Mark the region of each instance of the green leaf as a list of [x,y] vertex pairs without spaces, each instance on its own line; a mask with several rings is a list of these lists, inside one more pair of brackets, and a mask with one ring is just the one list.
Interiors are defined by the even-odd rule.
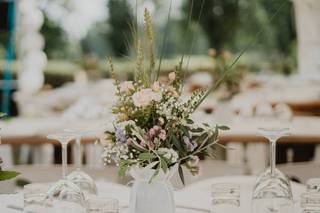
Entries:
[[222,126],[218,126],[219,131],[220,130],[224,130],[225,132],[225,130],[229,130],[231,129],[227,126],[223,125]]
[[151,160],[155,158],[156,158],[155,154],[151,153],[142,153],[140,154],[139,155],[139,159],[143,161]]
[[181,152],[183,152],[184,151],[182,146],[181,145],[179,141],[175,135],[173,135],[172,138],[173,145]]
[[189,124],[193,124],[195,122],[193,120],[189,119],[187,119],[187,123]]
[[165,160],[162,158],[160,158],[161,166],[163,171],[166,173],[168,169],[168,166],[166,160]]
[[211,126],[209,124],[205,123],[203,123],[203,125],[209,128]]
[[181,181],[183,185],[184,187],[185,185],[185,180],[183,170],[181,166],[180,164],[178,170]]
[[182,126],[180,127],[185,137],[186,136],[189,138],[190,137],[188,129],[184,126]]
[[14,178],[20,174],[19,172],[11,171],[0,171],[0,181],[8,180]]
[[205,129],[198,127],[200,128],[195,128],[190,130],[191,132],[196,133],[203,132],[204,130]]
[[127,167],[125,166],[120,166],[118,173],[119,176],[121,177],[125,176],[127,169]]

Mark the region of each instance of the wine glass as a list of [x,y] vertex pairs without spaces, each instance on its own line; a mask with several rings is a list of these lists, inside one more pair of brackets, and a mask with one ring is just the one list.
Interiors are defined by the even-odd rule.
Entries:
[[67,130],[65,131],[70,132],[76,135],[76,148],[77,152],[76,163],[76,169],[67,176],[67,179],[71,181],[75,184],[86,194],[97,194],[97,188],[95,183],[93,179],[86,173],[81,169],[82,163],[82,158],[81,139],[82,137],[88,135],[94,131],[79,131]]
[[63,133],[48,135],[48,139],[56,140],[59,141],[62,147],[62,179],[56,183],[48,190],[47,197],[46,206],[54,208],[55,211],[62,212],[73,212],[77,211],[81,213],[86,211],[86,204],[85,200],[84,195],[80,188],[76,185],[67,179],[67,146],[70,141],[76,138],[75,134],[63,132]]
[[289,128],[259,128],[260,133],[269,140],[270,144],[270,168],[258,177],[254,188],[252,200],[252,213],[293,213],[293,198],[291,186],[290,181],[283,173],[276,168],[276,144],[277,140],[283,136],[288,135]]

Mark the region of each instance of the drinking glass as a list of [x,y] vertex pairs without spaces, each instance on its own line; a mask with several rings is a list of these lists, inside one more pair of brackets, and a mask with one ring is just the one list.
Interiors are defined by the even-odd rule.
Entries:
[[50,186],[49,184],[28,184],[23,187],[24,206],[24,212],[29,212],[40,213],[44,212],[44,206],[43,206],[45,202],[47,194],[47,192]]
[[216,184],[212,185],[211,192],[212,198],[211,209],[211,213],[231,213],[238,212],[240,209],[240,188],[238,185],[234,184],[224,183],[219,183],[221,184]]
[[301,195],[301,206],[303,210],[303,213],[320,213],[320,193],[310,193],[308,192]]
[[312,178],[308,180],[307,183],[307,192],[312,193],[320,193],[320,178]]
[[277,140],[283,136],[288,135],[289,128],[259,128],[261,134],[265,136],[269,140],[270,144],[270,168],[258,177],[254,188],[252,200],[252,213],[293,213],[293,199],[291,186],[290,181],[283,173],[276,168],[276,144]]
[[67,179],[67,146],[70,141],[76,138],[75,134],[63,132],[58,134],[49,135],[48,138],[50,139],[57,140],[61,143],[62,149],[62,179],[60,180],[51,187],[50,188],[47,194],[47,198],[46,205],[48,207],[52,207],[53,212],[62,212],[60,213],[66,212],[70,213],[73,212],[77,212],[81,213],[86,211],[86,205],[84,195],[80,188],[76,185]]
[[93,195],[88,198],[88,213],[119,213],[119,203],[117,199],[111,198],[107,198],[95,196]]
[[82,165],[82,158],[81,139],[82,137],[88,135],[94,131],[79,131],[67,130],[67,131],[75,134],[76,136],[76,149],[77,153],[76,162],[76,169],[67,176],[67,179],[71,181],[75,184],[86,194],[97,194],[97,189],[96,185],[94,181],[86,172],[82,171],[81,167]]

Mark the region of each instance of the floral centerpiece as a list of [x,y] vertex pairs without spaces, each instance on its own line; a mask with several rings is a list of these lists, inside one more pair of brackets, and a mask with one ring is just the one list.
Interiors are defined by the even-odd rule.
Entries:
[[[155,68],[154,40],[153,28],[150,13],[145,9],[145,22],[148,41],[150,61],[148,67],[144,63],[144,49],[140,40],[136,40],[137,55],[134,81],[119,82],[116,78],[112,59],[108,59],[111,69],[112,75],[115,79],[117,102],[113,107],[112,111],[116,116],[113,131],[107,131],[103,143],[105,150],[103,156],[106,163],[115,162],[120,168],[118,173],[122,176],[129,172],[135,179],[130,205],[131,213],[155,212],[157,208],[161,212],[170,213],[174,211],[173,199],[170,187],[165,190],[159,184],[156,188],[155,183],[164,183],[172,174],[177,169],[183,183],[184,182],[183,167],[187,168],[193,175],[197,175],[200,171],[198,154],[210,154],[210,150],[218,141],[219,130],[227,130],[225,126],[217,126],[212,127],[207,124],[196,124],[190,117],[205,97],[206,89],[195,90],[187,100],[183,98],[182,93],[184,72],[181,63],[167,77],[167,83],[158,82],[159,70]],[[160,197],[161,203],[156,203]],[[153,185],[152,190],[148,185]],[[142,181],[145,185],[141,186]]]

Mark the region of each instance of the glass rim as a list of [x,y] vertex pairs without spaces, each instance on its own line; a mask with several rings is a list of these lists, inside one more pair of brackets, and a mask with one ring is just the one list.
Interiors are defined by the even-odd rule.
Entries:
[[289,135],[290,128],[288,127],[258,127],[257,130],[258,128],[258,132],[259,130],[261,135],[263,131],[264,132],[277,133],[281,133],[283,132],[285,133],[284,136]]
[[216,188],[221,188],[222,186],[225,187],[231,188],[235,188],[240,190],[240,185],[235,183],[222,182],[220,183],[215,183],[211,185],[211,189]]

